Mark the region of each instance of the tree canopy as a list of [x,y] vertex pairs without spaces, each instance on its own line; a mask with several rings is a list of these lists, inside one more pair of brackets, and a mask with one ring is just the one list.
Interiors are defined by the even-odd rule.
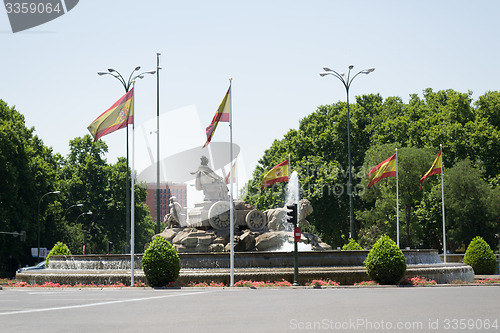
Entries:
[[[23,115],[0,99],[0,177],[3,181],[0,191],[0,231],[5,233],[0,234],[0,276],[11,276],[20,265],[33,263],[30,248],[37,247],[38,235],[38,221],[40,225],[40,247],[50,248],[59,241],[66,243],[73,254],[82,254],[84,238],[88,234],[87,247],[91,253],[106,253],[108,249],[108,242],[112,242],[114,253],[123,253],[125,246],[126,215],[125,208],[127,164],[124,158],[119,158],[115,164],[109,164],[103,157],[108,148],[104,142],[98,141],[94,143],[89,135],[71,140],[69,144],[70,152],[67,157],[56,154],[35,134],[35,129],[26,127]],[[145,187],[135,186],[136,203],[135,210],[136,221],[135,248],[141,249],[154,233],[154,225],[148,209],[144,203],[147,193]],[[26,231],[26,241],[22,242],[20,238],[7,233]],[[45,195],[55,191],[61,191],[58,195]]]
[[[371,168],[395,153],[395,148],[399,148],[399,195],[401,246],[439,248],[442,237],[440,176],[428,177],[421,191],[419,180],[430,167],[442,143],[445,183],[445,198],[448,233],[450,248],[462,242],[468,243],[474,236],[482,236],[494,246],[494,235],[500,231],[500,208],[496,205],[500,174],[499,136],[500,92],[488,92],[473,102],[472,92],[462,93],[452,90],[436,91],[425,89],[422,97],[412,93],[407,103],[399,97],[382,98],[378,93],[356,97],[356,103],[350,104],[351,139],[355,224],[361,245],[370,246],[384,233],[396,238],[396,187],[394,178],[386,178],[368,189],[365,176]],[[349,232],[349,212],[347,190],[347,106],[344,101],[322,106],[300,121],[297,129],[291,129],[281,140],[275,140],[260,160],[247,187],[245,200],[263,210],[283,205],[285,187],[282,183],[262,190],[262,176],[276,164],[291,156],[291,168],[298,171],[301,185],[301,197],[310,199],[315,211],[308,219],[325,240],[335,247],[346,244]],[[458,181],[476,187],[468,193],[459,190]],[[476,204],[463,205],[459,203],[473,198]]]

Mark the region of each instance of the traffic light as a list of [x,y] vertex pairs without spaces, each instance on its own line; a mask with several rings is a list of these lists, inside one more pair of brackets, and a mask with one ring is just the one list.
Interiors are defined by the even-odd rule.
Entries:
[[286,206],[287,210],[287,222],[291,223],[295,226],[297,226],[297,204],[291,204],[293,205],[288,205]]

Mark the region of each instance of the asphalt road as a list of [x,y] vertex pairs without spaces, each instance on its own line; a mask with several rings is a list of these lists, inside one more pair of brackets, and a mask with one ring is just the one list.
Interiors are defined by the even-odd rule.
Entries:
[[339,332],[374,332],[383,331],[406,332],[500,332],[500,286],[438,286],[432,287],[343,288],[314,289],[308,288],[261,288],[257,289],[241,288],[195,288],[154,290],[149,288],[97,289],[41,289],[5,288],[0,291],[0,332],[84,332],[88,333],[115,332],[288,332],[334,331]]

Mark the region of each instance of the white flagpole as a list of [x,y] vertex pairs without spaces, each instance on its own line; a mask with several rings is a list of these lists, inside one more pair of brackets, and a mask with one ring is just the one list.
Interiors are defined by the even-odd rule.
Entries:
[[[230,286],[234,288],[234,212],[233,189],[233,169],[231,164],[230,175]],[[230,141],[230,160],[232,163],[233,159],[232,134],[232,92],[231,88],[232,82],[232,78],[229,78],[230,84],[229,93],[230,91],[229,102],[229,113]]]
[[442,194],[442,209],[443,229],[443,247],[444,263],[448,262],[447,261],[446,246],[446,240],[445,219],[445,214],[444,193],[444,167],[442,151],[442,144],[440,144],[441,164],[441,174]]
[[[236,171],[237,163],[237,156],[234,163],[234,167],[235,175],[234,175],[236,182],[236,198],[238,201],[239,197],[239,193],[238,178],[238,174],[239,174],[237,170]],[[232,175],[231,177],[233,177]]]
[[[131,171],[132,175],[131,180],[131,227],[130,231],[131,237],[130,245],[131,247],[131,287],[133,287],[135,283],[134,282],[134,255],[135,247],[134,249],[135,239],[135,231],[134,233],[135,227],[134,219],[135,211],[135,194],[134,185],[135,181],[134,162],[135,158],[134,147],[135,143],[134,132],[134,121],[132,124],[132,142],[131,165]],[[134,94],[133,99],[133,108],[135,114],[135,80],[133,83]]]
[[398,248],[400,247],[400,243],[399,226],[399,188],[398,169],[398,149],[396,148],[396,191],[397,201],[396,199],[397,205],[396,209],[397,211],[397,244]]

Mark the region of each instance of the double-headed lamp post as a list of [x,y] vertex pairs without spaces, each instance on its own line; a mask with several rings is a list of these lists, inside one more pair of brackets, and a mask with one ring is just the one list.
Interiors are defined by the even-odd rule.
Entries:
[[[130,186],[129,155],[128,125],[126,128],[126,158],[127,162],[126,185],[126,243],[126,247],[125,252],[128,253],[129,251],[130,227]],[[139,71],[141,67],[137,66],[131,73],[127,81],[123,77],[119,72],[112,68],[108,68],[108,72],[98,72],[97,74],[100,76],[106,75],[110,75],[120,81],[124,88],[127,93],[136,79],[140,79],[144,78],[144,75],[151,74],[155,74],[157,71],[151,71],[143,72],[139,74],[133,74]]]
[[324,67],[324,72],[320,73],[320,76],[332,75],[339,79],[343,84],[346,90],[347,100],[347,124],[348,158],[348,178],[347,191],[349,198],[349,205],[350,227],[350,233],[349,238],[355,239],[354,216],[353,211],[353,204],[352,181],[352,164],[351,160],[350,125],[350,118],[349,95],[349,91],[352,81],[360,74],[368,74],[374,71],[376,68],[371,68],[362,70],[357,73],[351,77],[351,70],[355,67],[351,64],[348,68],[348,73],[346,79],[344,73],[339,73],[329,68]]
[[37,246],[38,250],[37,251],[37,260],[39,260],[40,256],[40,236],[41,232],[40,217],[40,208],[42,199],[46,196],[52,194],[60,194],[60,193],[59,189],[58,191],[54,191],[46,193],[39,199],[38,208],[38,227]]

